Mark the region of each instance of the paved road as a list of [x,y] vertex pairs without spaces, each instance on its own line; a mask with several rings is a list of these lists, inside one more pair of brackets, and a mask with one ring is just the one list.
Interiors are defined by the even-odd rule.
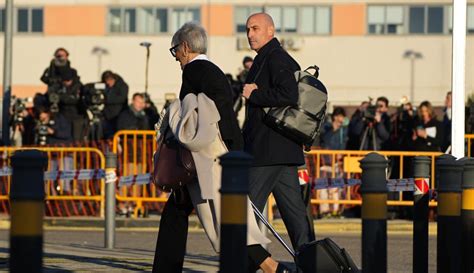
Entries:
[[[133,272],[150,271],[156,242],[156,232],[146,231],[118,231],[116,239],[116,250],[103,250],[103,232],[99,230],[47,230],[45,234],[45,272]],[[218,268],[218,258],[213,251],[203,231],[195,231],[190,233],[188,240],[188,251],[185,264],[185,272],[216,272]],[[389,234],[388,251],[389,255],[388,260],[389,272],[412,272],[412,234]],[[351,233],[318,234],[318,238],[331,237],[339,244],[349,250],[356,263],[360,265],[360,252],[361,246],[360,233]],[[7,264],[8,250],[8,230],[0,230],[0,271],[5,271],[9,268]],[[281,246],[274,242],[268,247],[276,260],[290,262],[290,257]],[[430,248],[429,253],[430,261],[430,272],[436,272],[436,236],[430,236]]]

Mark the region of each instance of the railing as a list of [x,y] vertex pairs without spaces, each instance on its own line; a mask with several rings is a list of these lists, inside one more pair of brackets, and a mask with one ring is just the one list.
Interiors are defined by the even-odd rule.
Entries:
[[[138,175],[153,172],[153,154],[156,148],[156,142],[154,136],[154,131],[123,130],[116,133],[113,140],[113,152],[118,155],[118,176]],[[146,214],[150,210],[162,211],[163,203],[167,201],[168,194],[160,191],[153,183],[143,185],[124,186],[119,188],[116,196],[119,209],[119,213],[132,213],[136,217],[140,214]]]
[[0,178],[0,213],[5,213],[9,214],[10,210],[9,197],[11,177],[8,173],[10,166],[10,158],[15,151],[29,149],[37,149],[46,153],[48,157],[48,166],[47,170],[52,176],[45,180],[46,215],[63,217],[74,216],[98,216],[102,217],[104,214],[104,181],[99,176],[83,179],[77,175],[67,178],[61,178],[61,173],[70,170],[93,170],[98,171],[105,168],[105,160],[104,156],[100,150],[93,148],[69,147],[30,147],[26,148],[16,147],[0,147],[0,152],[2,155],[0,162],[3,172]]
[[[344,179],[359,178],[361,172],[358,161],[372,151],[353,151],[331,150],[313,150],[305,154],[306,158],[309,175],[314,182],[321,178],[346,178]],[[427,156],[431,158],[431,168],[432,178],[430,182],[430,188],[434,190],[435,184],[435,157],[442,154],[438,152],[414,152],[392,151],[378,151],[378,153],[390,159],[390,167],[391,171],[386,175],[392,178],[401,178],[412,177],[411,168],[411,158],[418,156]],[[347,186],[342,191],[342,200],[324,200],[313,198],[311,201],[312,204],[320,204],[325,203],[330,204],[353,205],[361,205],[361,199],[358,190],[358,186]],[[398,200],[389,200],[387,203],[392,206],[409,206],[413,205],[413,201],[403,200],[403,194],[399,193]],[[430,206],[436,206],[436,202],[430,202]]]

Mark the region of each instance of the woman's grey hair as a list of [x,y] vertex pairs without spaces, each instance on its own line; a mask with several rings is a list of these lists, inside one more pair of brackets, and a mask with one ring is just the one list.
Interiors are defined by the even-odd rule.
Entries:
[[186,42],[190,48],[192,53],[206,54],[207,50],[207,35],[205,29],[196,22],[188,22],[183,25],[173,36],[172,41],[172,46],[174,46]]

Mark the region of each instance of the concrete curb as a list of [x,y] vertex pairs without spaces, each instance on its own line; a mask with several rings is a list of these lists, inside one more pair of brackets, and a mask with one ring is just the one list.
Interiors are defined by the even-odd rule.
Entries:
[[[98,218],[84,218],[80,217],[60,218],[53,218],[47,217],[44,221],[44,228],[48,230],[73,229],[78,230],[100,230],[104,228],[104,219]],[[362,227],[362,223],[361,219],[330,219],[328,220],[318,220],[314,221],[316,233],[354,233],[361,232]],[[159,226],[160,216],[155,216],[144,219],[116,218],[116,224],[117,230],[157,231]],[[387,223],[387,230],[391,233],[399,233],[404,234],[413,232],[413,225],[412,221],[404,220],[389,220]],[[189,227],[190,231],[201,231],[202,227],[197,217],[193,215],[189,220]],[[272,222],[277,232],[286,233],[286,229],[281,219],[277,219]],[[10,222],[8,218],[2,218],[0,221],[0,229],[10,229]],[[429,222],[429,233],[432,235],[436,234],[437,228],[437,222]]]

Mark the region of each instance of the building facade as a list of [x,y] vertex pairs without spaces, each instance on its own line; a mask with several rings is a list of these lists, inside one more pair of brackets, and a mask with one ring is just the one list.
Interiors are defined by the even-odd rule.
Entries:
[[[265,11],[271,14],[275,22],[278,37],[285,47],[303,68],[315,64],[320,67],[320,78],[328,86],[331,105],[356,105],[370,97],[387,96],[395,106],[402,96],[414,96],[413,101],[417,104],[424,100],[429,100],[436,105],[442,105],[446,92],[451,89],[452,1],[446,0],[403,1],[399,0],[276,0],[270,1],[252,0],[15,0],[13,55],[13,94],[23,97],[47,90],[39,79],[51,59],[55,49],[62,46],[69,50],[72,66],[77,69],[84,83],[98,81],[101,72],[109,69],[121,75],[130,86],[130,94],[143,91],[145,83],[145,48],[138,45],[145,40],[151,43],[149,90],[153,100],[159,103],[164,102],[164,93],[179,93],[181,71],[178,64],[168,51],[173,33],[184,23],[191,20],[198,21],[207,29],[209,36],[209,57],[225,72],[235,75],[241,70],[243,57],[256,55],[248,49],[245,33],[246,18],[254,12]],[[474,0],[468,0],[466,71],[466,97],[474,92]],[[0,31],[4,30],[4,8],[0,13]],[[0,48],[3,48],[3,36],[0,40]]]

